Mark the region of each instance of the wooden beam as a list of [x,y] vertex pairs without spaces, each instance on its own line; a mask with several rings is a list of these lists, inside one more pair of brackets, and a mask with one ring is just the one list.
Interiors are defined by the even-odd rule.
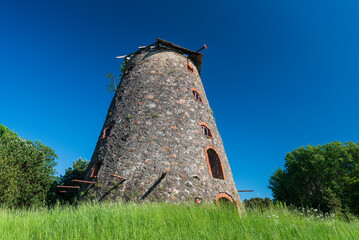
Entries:
[[92,184],[96,184],[96,182],[91,181],[79,180],[75,179],[71,181],[75,182],[86,183]]
[[58,185],[57,188],[65,188],[78,189],[81,187],[77,186],[64,186]]
[[58,191],[61,193],[79,193],[76,191]]
[[156,188],[159,183],[163,180],[167,173],[162,173],[160,177],[151,187],[139,200],[139,201],[143,200]]
[[122,177],[114,174],[111,174],[111,176],[122,179],[126,180],[127,178]]
[[255,190],[236,190],[239,192],[253,192]]
[[159,38],[157,38],[157,42],[160,44],[170,48],[175,49],[185,54],[192,54],[203,55],[202,53],[196,52],[182,47],[172,43]]

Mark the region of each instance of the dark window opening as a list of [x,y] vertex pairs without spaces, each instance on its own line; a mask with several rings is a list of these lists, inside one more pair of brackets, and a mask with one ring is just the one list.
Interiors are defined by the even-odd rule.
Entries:
[[186,64],[187,68],[187,70],[188,70],[193,73],[194,73],[194,71],[193,67],[188,64]]
[[229,199],[225,197],[222,197],[218,199],[219,206],[220,205],[231,205],[232,203]]
[[110,125],[104,128],[101,138],[102,139],[106,138],[110,135],[113,125],[113,124]]
[[128,74],[134,67],[135,66],[131,64],[127,69],[125,73],[126,74]]
[[192,90],[193,95],[194,99],[200,102],[202,102],[201,96],[200,96],[199,92],[195,91],[197,90]]
[[102,162],[103,161],[98,161],[95,165],[91,174],[90,178],[97,178],[97,175],[101,166]]
[[210,130],[207,126],[203,125],[201,125],[202,130],[204,135],[207,137],[212,138],[212,134]]
[[224,176],[222,167],[220,159],[218,155],[215,150],[211,149],[208,149],[207,152],[208,159],[210,167],[211,173],[212,173],[212,177],[225,180],[224,179]]

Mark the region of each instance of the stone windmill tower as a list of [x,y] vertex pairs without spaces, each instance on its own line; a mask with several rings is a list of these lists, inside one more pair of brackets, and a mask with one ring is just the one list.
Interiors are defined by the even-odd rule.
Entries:
[[202,58],[202,53],[192,51],[163,40],[159,39],[154,43],[146,47],[142,47],[136,52],[126,56],[126,68],[110,107],[93,155],[81,187],[85,198],[104,200],[105,199],[162,201],[166,202],[203,201],[229,201],[241,204],[221,138],[219,133],[200,78]]

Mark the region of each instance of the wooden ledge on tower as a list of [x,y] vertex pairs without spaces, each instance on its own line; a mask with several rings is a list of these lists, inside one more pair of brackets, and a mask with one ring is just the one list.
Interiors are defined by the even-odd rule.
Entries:
[[66,190],[61,190],[58,192],[63,193],[78,193],[78,189],[81,187],[77,186],[68,186],[58,185],[57,188],[64,189],[69,189],[72,191]]
[[68,186],[58,185],[57,188],[65,188],[74,189],[78,189],[81,187],[77,186]]
[[127,178],[119,176],[120,175],[111,174],[112,177],[115,177],[123,180],[127,180]]
[[79,192],[76,191],[59,191],[59,193],[74,193],[72,194],[77,193]]
[[96,182],[83,180],[81,180],[75,179],[71,181],[76,182],[85,183],[92,184],[96,184]]

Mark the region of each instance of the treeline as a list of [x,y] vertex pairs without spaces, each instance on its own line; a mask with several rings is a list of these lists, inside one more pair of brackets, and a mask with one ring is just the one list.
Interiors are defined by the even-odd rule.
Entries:
[[[336,142],[323,145],[302,147],[287,154],[285,160],[284,168],[279,168],[270,176],[269,187],[273,191],[274,202],[283,202],[289,206],[313,208],[323,212],[339,212],[359,215],[359,143],[350,142],[344,143]],[[82,179],[89,163],[81,158],[73,162],[73,166],[67,169],[64,175],[57,177],[55,169],[57,156],[52,149],[38,141],[32,141],[21,138],[17,134],[0,124],[0,206],[17,207],[45,206],[59,202],[74,203],[76,199],[74,194],[60,194],[56,187],[58,185],[80,185],[72,179]],[[261,201],[257,200],[250,202],[246,202],[247,207],[259,205],[263,208],[270,207],[270,200]]]
[[44,206],[53,204],[57,201],[68,202],[74,202],[74,196],[60,195],[56,188],[57,184],[63,184],[74,185],[71,179],[82,177],[86,169],[88,164],[86,160],[79,159],[75,161],[72,168],[68,168],[63,176],[57,177],[55,168],[57,156],[54,150],[38,141],[33,142],[20,137],[15,133],[0,123],[0,206],[15,207],[21,207]]
[[289,153],[286,155],[284,168],[278,168],[269,179],[269,187],[273,193],[274,201],[279,201],[284,202],[288,205],[292,205],[298,207],[314,208],[324,212],[340,212],[345,213],[349,212],[359,216],[359,143],[349,142],[345,143],[339,142],[333,142],[323,145],[302,147]]

